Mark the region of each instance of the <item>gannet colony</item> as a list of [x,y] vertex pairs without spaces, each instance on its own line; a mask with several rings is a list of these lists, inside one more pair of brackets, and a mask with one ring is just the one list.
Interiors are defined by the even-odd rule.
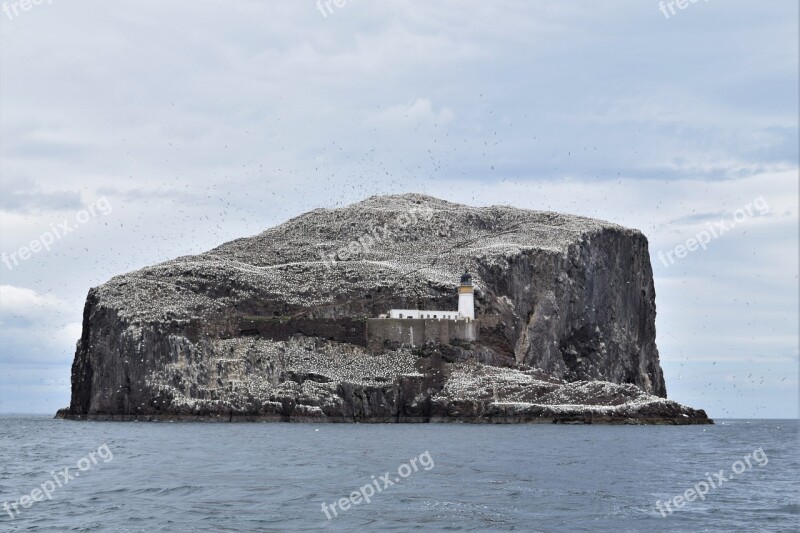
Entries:
[[56,416],[82,420],[154,420],[374,422],[578,423],[679,424],[712,423],[705,413],[668,400],[655,339],[655,294],[647,240],[641,232],[594,219],[501,206],[473,208],[418,194],[373,197],[341,209],[316,209],[252,237],[238,239],[199,255],[182,257],[116,277],[89,292],[73,365],[71,404]]

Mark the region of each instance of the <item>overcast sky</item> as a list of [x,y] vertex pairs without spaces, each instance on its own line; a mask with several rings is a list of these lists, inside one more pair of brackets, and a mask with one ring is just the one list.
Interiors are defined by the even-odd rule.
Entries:
[[[419,192],[474,205],[504,204],[590,216],[641,229],[648,236],[655,273],[658,341],[669,397],[718,417],[796,417],[798,413],[798,1],[707,0],[661,11],[657,0],[591,1],[380,1],[351,0],[327,7],[312,0],[210,2],[193,0],[119,2],[47,0],[26,10],[9,0],[0,16],[0,247],[5,256],[0,266],[0,412],[52,412],[69,404],[70,371],[87,291],[115,275],[256,233],[312,208],[342,206],[375,194]],[[20,258],[20,249],[47,232],[56,236],[43,248]],[[697,236],[708,243],[680,248]]]

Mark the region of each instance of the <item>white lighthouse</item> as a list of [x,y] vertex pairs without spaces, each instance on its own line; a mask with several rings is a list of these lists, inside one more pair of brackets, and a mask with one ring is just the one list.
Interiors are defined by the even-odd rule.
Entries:
[[465,270],[461,277],[461,282],[459,288],[459,297],[458,310],[459,316],[473,320],[475,319],[474,304],[474,289],[471,275]]
[[[475,319],[474,296],[474,288],[471,274],[466,269],[461,276],[458,288],[458,310],[410,309],[392,309],[376,318],[367,319],[367,348],[374,353],[384,353],[389,345],[421,346],[431,343],[438,345],[446,344],[452,341],[462,341],[471,343],[478,340],[480,328],[480,319]],[[448,299],[452,302],[452,292]]]
[[474,289],[471,275],[465,270],[461,276],[460,283],[458,290],[458,311],[431,310],[407,309],[390,309],[387,314],[382,314],[379,318],[397,319],[448,320],[457,321],[462,320],[471,321],[475,321],[474,298]]

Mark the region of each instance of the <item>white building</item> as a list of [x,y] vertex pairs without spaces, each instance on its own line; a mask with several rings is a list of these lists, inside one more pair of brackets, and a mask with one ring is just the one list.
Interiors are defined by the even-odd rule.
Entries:
[[[473,320],[475,319],[474,306],[474,289],[471,276],[466,270],[461,277],[461,282],[459,288],[459,298],[458,311],[428,310],[398,309],[391,309],[388,313],[388,318],[399,319],[416,319]],[[386,315],[381,315],[381,318],[386,317]]]
[[393,309],[388,312],[388,318],[411,319],[439,319],[456,320],[464,317],[461,317],[458,311],[423,310]]

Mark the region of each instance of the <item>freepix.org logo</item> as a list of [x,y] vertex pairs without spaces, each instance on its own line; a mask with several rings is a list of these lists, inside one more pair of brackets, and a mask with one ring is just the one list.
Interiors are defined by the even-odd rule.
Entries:
[[398,234],[418,223],[420,219],[424,221],[430,221],[434,215],[434,211],[429,207],[414,208],[397,216],[393,221],[385,223],[381,226],[372,226],[358,238],[352,240],[346,245],[332,252],[318,252],[323,264],[329,270],[339,262],[344,261],[355,260],[360,254],[366,254],[375,244],[379,245],[394,238]]
[[714,239],[719,238],[740,224],[757,216],[763,216],[770,212],[770,207],[762,195],[757,198],[732,214],[732,219],[723,218],[718,221],[707,223],[705,228],[684,242],[667,251],[659,250],[657,256],[666,268],[671,266],[699,248],[706,249],[708,244]]
[[[666,19],[669,19],[677,14],[677,10],[685,10],[692,4],[700,2],[700,0],[668,0],[668,1],[659,1],[659,9],[664,15]],[[706,2],[709,0],[704,0],[702,1]]]
[[408,463],[404,463],[399,466],[394,477],[389,471],[380,476],[372,475],[369,483],[350,493],[348,497],[343,497],[330,504],[323,502],[321,506],[321,510],[329,521],[347,511],[353,506],[371,502],[372,497],[386,489],[399,483],[413,473],[418,471],[421,465],[423,470],[428,471],[434,468],[435,464],[429,452],[425,451],[417,457],[410,459]]
[[350,0],[317,0],[316,4],[317,8],[320,12],[322,14],[323,18],[327,18],[329,14],[333,14],[335,6],[338,10],[339,9],[345,6]]
[[683,494],[679,494],[664,502],[656,501],[656,507],[664,519],[676,510],[683,508],[686,504],[698,500],[704,501],[711,490],[718,489],[724,484],[729,482],[738,476],[752,469],[754,465],[762,467],[768,464],[769,460],[764,450],[760,447],[732,464],[729,473],[722,469],[717,472],[705,473],[706,479],[698,482],[691,488],[687,489]]
[[52,4],[52,0],[18,0],[9,2],[7,1],[2,3],[2,10],[8,18],[9,20],[13,20],[21,15],[21,14],[30,10],[35,6],[45,3]]
[[28,494],[23,495],[16,501],[11,502],[5,501],[2,506],[4,511],[14,520],[20,515],[20,507],[24,509],[31,507],[33,503],[52,499],[54,492],[79,477],[81,473],[89,470],[99,462],[108,463],[113,459],[113,453],[106,443],[77,461],[76,468],[66,467],[59,471],[51,471],[52,478],[42,483],[39,487],[35,488]]
[[13,252],[0,254],[0,259],[6,266],[10,270],[19,265],[20,261],[24,261],[43,250],[49,251],[55,242],[70,234],[79,227],[100,214],[107,215],[111,213],[112,207],[106,197],[101,198],[76,213],[74,218],[77,224],[68,219],[64,219],[60,224],[50,224],[50,230],[44,233],[26,245]]

